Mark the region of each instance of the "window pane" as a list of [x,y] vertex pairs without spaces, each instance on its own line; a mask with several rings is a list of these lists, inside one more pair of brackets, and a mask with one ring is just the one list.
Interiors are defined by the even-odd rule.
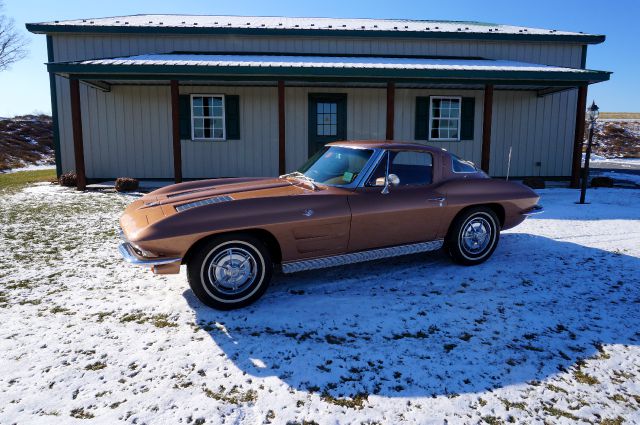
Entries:
[[458,131],[456,127],[455,129],[453,129],[449,130],[449,137],[453,139],[457,139],[458,137]]
[[337,126],[335,125],[330,125],[330,135],[334,136],[337,135]]
[[432,179],[432,158],[431,154],[423,152],[416,152],[405,151],[392,153],[394,156],[391,162],[391,172],[399,177],[400,181],[400,185],[421,185],[430,184]]
[[200,107],[203,105],[203,101],[202,97],[194,97],[193,100],[193,106],[196,107]]
[[330,112],[334,114],[337,113],[337,104],[335,103],[331,103],[330,106]]
[[195,118],[194,121],[194,128],[200,128],[200,129],[204,127],[204,120],[201,118]]
[[432,104],[433,108],[439,108],[441,104],[441,100],[439,99],[432,99]]
[[194,137],[197,138],[203,138],[204,136],[204,132],[202,128],[194,128]]
[[459,108],[453,108],[451,111],[450,117],[459,117]]
[[219,139],[221,139],[223,136],[223,132],[222,128],[218,129],[215,129],[213,133],[213,137]]
[[324,126],[320,124],[318,125],[317,126],[317,135],[324,135]]

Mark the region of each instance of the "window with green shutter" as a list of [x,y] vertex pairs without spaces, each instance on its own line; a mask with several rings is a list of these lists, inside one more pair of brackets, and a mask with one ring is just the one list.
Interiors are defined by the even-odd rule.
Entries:
[[181,140],[209,141],[239,140],[240,136],[239,96],[235,95],[211,94],[193,94],[189,95],[181,95],[179,99],[180,133]]
[[475,97],[445,96],[436,96],[422,97],[418,96],[416,100],[415,135],[415,140],[447,141],[473,140],[474,133]]

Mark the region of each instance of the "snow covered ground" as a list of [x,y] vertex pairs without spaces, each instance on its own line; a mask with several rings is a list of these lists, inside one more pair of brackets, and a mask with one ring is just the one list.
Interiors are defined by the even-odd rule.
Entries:
[[546,213],[504,233],[492,260],[471,269],[454,265],[440,252],[286,276],[278,274],[264,298],[247,309],[222,313],[204,307],[189,290],[184,275],[163,277],[123,264],[117,256],[116,219],[133,196],[82,192],[41,184],[0,196],[0,395],[0,423],[60,424],[75,423],[304,423],[451,423],[571,423],[575,421],[615,424],[640,423],[640,191],[619,189],[588,190],[589,205],[575,205],[579,192],[566,189],[541,190]]

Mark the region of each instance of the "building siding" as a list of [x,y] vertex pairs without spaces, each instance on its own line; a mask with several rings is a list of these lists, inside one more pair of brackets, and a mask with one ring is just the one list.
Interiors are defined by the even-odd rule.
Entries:
[[153,53],[166,53],[176,51],[205,52],[255,52],[333,54],[394,55],[421,55],[475,57],[510,60],[579,68],[581,64],[582,54],[582,45],[570,43],[508,42],[486,41],[456,41],[438,40],[347,37],[343,38],[300,37],[210,36],[205,35],[195,36],[117,35],[73,35],[53,34],[53,42],[56,61],[70,61],[84,59],[92,59]]
[[181,86],[180,94],[215,94],[238,95],[240,103],[240,139],[225,141],[200,141],[182,140],[183,178],[251,176],[273,176],[278,174],[278,131],[277,88],[273,87],[231,87],[209,86]]
[[[221,36],[193,35],[178,36],[134,35],[74,35],[52,34],[55,61],[65,61],[177,51],[275,52],[333,54],[471,56],[575,67],[581,67],[582,45],[561,43],[426,40],[413,39],[290,37]],[[171,130],[170,92],[168,86],[116,85],[107,93],[80,84],[87,177],[92,178],[127,176],[143,178],[173,178]],[[509,147],[512,147],[511,175],[566,176],[570,175],[572,142],[575,125],[576,89],[538,98],[534,92],[496,90],[494,98],[490,175],[505,176]],[[276,175],[278,170],[277,88],[273,87],[183,86],[180,93],[211,93],[238,94],[240,98],[241,139],[227,142],[206,142],[182,141],[183,174],[185,178]],[[352,139],[384,139],[386,131],[386,93],[383,88],[286,87],[286,170],[292,172],[308,158],[308,93],[347,93],[347,138]],[[472,141],[427,143],[441,147],[480,164],[481,153],[483,92],[479,90],[442,90],[397,88],[395,100],[395,139],[414,141],[415,115],[415,97],[441,94],[476,97],[474,137]],[[74,163],[69,83],[67,79],[56,76],[62,172],[74,170]]]

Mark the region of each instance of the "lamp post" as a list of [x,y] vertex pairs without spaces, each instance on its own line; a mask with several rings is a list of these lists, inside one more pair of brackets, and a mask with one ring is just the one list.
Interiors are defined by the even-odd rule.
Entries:
[[580,201],[578,202],[581,204],[585,204],[585,198],[586,194],[589,171],[589,165],[595,124],[597,119],[599,115],[599,109],[594,101],[587,111],[590,123],[586,154],[585,155],[585,161],[583,169],[581,187]]

